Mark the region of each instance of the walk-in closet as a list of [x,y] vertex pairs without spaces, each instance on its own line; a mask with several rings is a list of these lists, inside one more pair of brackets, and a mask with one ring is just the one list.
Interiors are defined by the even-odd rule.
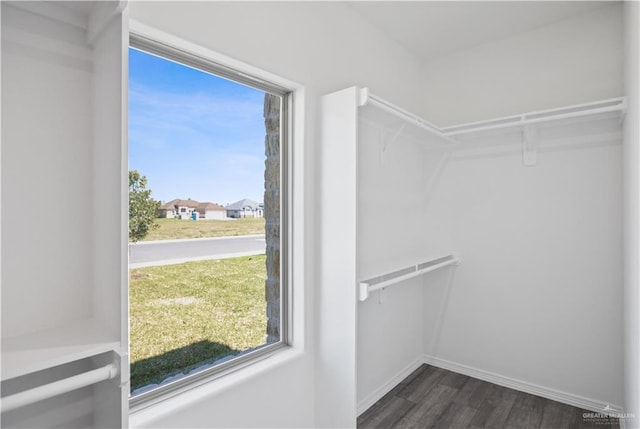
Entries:
[[356,300],[346,309],[353,314],[354,352],[357,407],[359,415],[423,364],[431,364],[454,372],[588,409],[614,408],[621,400],[616,388],[622,375],[616,363],[591,373],[600,362],[611,360],[611,351],[620,348],[620,337],[606,334],[621,324],[621,282],[622,126],[626,111],[626,98],[610,99],[441,128],[376,96],[370,89],[354,87],[328,95],[322,99],[326,144],[350,155],[340,170],[345,206],[350,199],[355,228],[350,237]]
[[[493,427],[490,418],[526,422],[500,413],[499,400],[525,398],[536,428],[547,422],[597,423],[587,414],[614,416],[619,427],[640,428],[640,247],[639,52],[640,4],[636,1],[449,2],[445,1],[318,2],[120,1],[1,1],[2,345],[2,427],[264,428]],[[282,206],[282,273],[288,280],[281,308],[288,322],[280,349],[224,373],[203,377],[137,403],[129,400],[129,344],[127,202],[128,47],[130,35],[255,81],[286,89],[287,108],[281,124],[288,137]],[[454,389],[469,396],[445,412],[443,403]],[[550,401],[554,416],[545,415],[540,401]],[[384,403],[393,405],[387,414],[376,413]],[[176,165],[167,165],[168,174],[180,175]],[[489,397],[497,406],[492,410],[482,404]]]

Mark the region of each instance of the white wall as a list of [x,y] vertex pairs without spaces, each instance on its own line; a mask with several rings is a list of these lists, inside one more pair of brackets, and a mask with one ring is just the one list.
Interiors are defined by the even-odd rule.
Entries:
[[86,286],[92,282],[92,213],[91,144],[92,136],[91,99],[92,81],[90,49],[85,46],[85,31],[23,11],[3,2],[2,43],[2,143],[2,266],[2,339],[53,328],[92,316],[92,290]]
[[451,125],[480,120],[621,96],[623,91],[622,84],[622,7],[620,2],[583,15],[511,37],[463,51],[426,63],[423,69],[424,82],[422,116],[441,126]]
[[182,393],[177,397],[132,414],[130,420],[130,427],[167,428],[210,428],[215,427],[230,428],[305,427],[314,425],[310,420],[313,413],[310,391],[312,373],[307,359],[294,352],[295,357],[285,356],[286,362],[273,363],[265,361],[252,365],[247,375],[237,373]]
[[[433,187],[436,183],[444,155],[443,151],[428,149],[423,140],[413,140],[404,135],[396,135],[398,128],[383,128],[370,115],[371,107],[361,108],[358,132],[358,203],[357,278],[362,281],[449,254],[450,248],[447,237],[434,237],[444,231],[439,227],[424,241],[425,227],[424,215]],[[424,353],[422,339],[424,334],[423,279],[419,277],[408,280],[381,292],[373,292],[369,298],[357,305],[358,334],[357,339],[357,399],[359,412],[363,411],[422,362]]]
[[419,83],[418,63],[396,44],[378,32],[346,5],[298,2],[283,4],[275,2],[247,2],[241,5],[230,2],[189,2],[133,2],[130,6],[131,18],[184,38],[232,58],[263,69],[305,86],[311,107],[317,103],[316,95],[322,95],[354,85],[376,87],[376,93],[408,109],[416,110],[420,104],[414,88]]
[[226,211],[218,210],[211,210],[205,212],[205,219],[210,220],[221,220],[226,219]]
[[[464,257],[449,294],[444,318],[438,332],[435,326],[425,326],[425,344],[431,344],[435,335],[440,335],[435,348],[426,352],[442,360],[541,387],[592,405],[622,406],[622,203],[621,148],[615,138],[578,150],[556,149],[539,153],[538,166],[526,168],[522,166],[519,138],[510,153],[499,154],[486,149],[453,158],[444,171],[426,221],[447,219],[455,248]],[[458,53],[424,64],[424,116],[438,124],[451,124],[622,96],[622,16],[620,3],[537,30]],[[443,286],[425,289],[425,314],[438,312]]]
[[[305,92],[304,117],[304,138],[295,142],[296,150],[303,156],[296,168],[305,179],[297,184],[304,211],[296,214],[295,225],[304,225],[305,247],[296,251],[298,268],[304,266],[305,276],[294,285],[295,296],[305,298],[295,310],[298,317],[303,316],[294,327],[298,347],[303,347],[290,364],[264,372],[221,390],[196,389],[201,395],[197,402],[166,403],[153,410],[170,409],[170,413],[143,412],[132,416],[132,425],[154,427],[191,426],[258,426],[284,427],[329,426],[340,420],[331,404],[330,392],[316,386],[316,365],[314,348],[315,340],[321,336],[322,325],[315,319],[319,308],[317,290],[322,287],[325,271],[333,267],[323,267],[319,261],[319,244],[321,240],[316,215],[322,203],[315,175],[319,168],[317,138],[318,103],[321,95],[356,84],[376,88],[376,92],[407,108],[415,110],[421,104],[414,90],[419,82],[419,64],[362,20],[347,6],[335,3],[304,3],[158,2],[133,2],[130,6],[131,17],[135,20],[300,84]],[[352,388],[344,378],[345,386],[333,385],[334,392]],[[336,312],[334,323],[341,324],[340,314]],[[356,378],[352,367],[349,377]],[[351,424],[356,422],[350,417],[345,417]]]
[[[440,331],[435,330],[436,326],[425,326],[425,340],[428,345],[439,334],[437,346],[426,353],[442,360],[509,378],[605,405],[620,406],[622,402],[622,343],[621,148],[619,144],[569,150],[556,148],[552,151],[538,153],[538,166],[523,167],[520,149],[505,155],[486,154],[454,157],[446,167],[432,207],[447,214],[448,224],[442,225],[451,231],[455,249],[464,257],[451,288]],[[425,313],[437,313],[442,305],[440,299],[442,285],[425,289]]]
[[624,400],[625,411],[635,416],[633,422],[629,421],[627,427],[640,428],[640,347],[638,333],[640,329],[640,280],[639,276],[640,244],[640,177],[639,173],[640,159],[640,146],[639,117],[640,88],[638,80],[640,73],[639,58],[640,20],[640,8],[638,2],[625,2],[624,8],[625,16],[625,93],[628,98],[629,109],[625,123],[624,158],[624,196],[625,200],[624,215],[624,245],[625,253],[624,264],[625,268],[624,307]]

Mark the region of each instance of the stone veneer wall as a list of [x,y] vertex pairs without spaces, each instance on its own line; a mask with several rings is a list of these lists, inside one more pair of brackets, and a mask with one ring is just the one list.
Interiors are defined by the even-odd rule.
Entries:
[[265,93],[263,117],[265,121],[266,134],[265,139],[265,178],[264,215],[266,223],[266,261],[267,279],[265,285],[267,320],[267,344],[279,341],[281,336],[280,329],[280,189],[280,113],[281,97]]

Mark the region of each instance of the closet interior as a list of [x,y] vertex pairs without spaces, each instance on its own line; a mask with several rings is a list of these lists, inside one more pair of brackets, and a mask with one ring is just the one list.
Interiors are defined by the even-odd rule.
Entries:
[[2,2],[2,292],[2,427],[125,427],[128,423],[128,377],[127,243],[126,120],[126,63],[128,43],[128,22],[124,2]]
[[[291,347],[220,382],[204,383],[185,393],[163,398],[132,417],[133,427],[215,426],[356,427],[357,417],[424,363],[596,412],[637,412],[637,299],[637,294],[638,210],[637,51],[638,5],[634,2],[603,2],[601,11],[571,13],[570,7],[589,2],[559,2],[555,13],[546,2],[514,3],[503,36],[483,40],[477,26],[500,22],[498,3],[486,2],[480,12],[463,1],[449,15],[439,8],[448,2],[405,2],[433,6],[433,12],[412,15],[431,36],[412,41],[439,44],[428,59],[411,53],[375,22],[410,24],[395,2],[379,2],[393,12],[363,13],[376,2],[137,2],[115,1],[2,1],[2,203],[1,398],[3,427],[129,427],[128,347],[127,118],[129,12],[133,31],[193,51],[245,73],[286,78],[294,99],[291,121],[292,220]],[[520,27],[528,12],[549,16],[534,26]],[[472,40],[456,48],[454,30]],[[446,16],[442,28],[422,21]]]
[[340,201],[341,216],[336,213],[326,234],[342,242],[343,250],[324,258],[344,260],[352,283],[333,278],[324,294],[326,316],[334,305],[349,316],[341,318],[354,342],[351,348],[345,336],[324,339],[327,345],[344,348],[341,358],[355,388],[339,400],[352,402],[358,416],[424,363],[591,410],[620,409],[621,366],[611,364],[611,350],[621,349],[621,336],[611,334],[621,322],[622,231],[621,226],[622,195],[621,146],[626,103],[623,97],[441,128],[380,98],[366,88],[352,87],[323,97],[323,161],[342,153],[341,166],[325,185],[323,195]]

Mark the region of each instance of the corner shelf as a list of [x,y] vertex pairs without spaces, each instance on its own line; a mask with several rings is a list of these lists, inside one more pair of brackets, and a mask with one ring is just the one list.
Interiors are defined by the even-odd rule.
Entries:
[[527,126],[551,123],[558,125],[574,119],[587,117],[591,120],[595,119],[600,120],[614,119],[623,120],[627,105],[625,96],[617,98],[551,109],[531,112],[488,120],[468,123],[447,127],[440,130],[445,136],[452,137],[480,133],[485,131],[520,128]]
[[389,130],[392,136],[392,141],[401,135],[417,141],[426,142],[433,147],[443,148],[458,143],[443,133],[441,129],[428,121],[401,108],[371,93],[368,88],[360,88],[358,104],[359,108],[358,117],[361,119],[381,127],[383,129]]
[[368,88],[358,88],[359,118],[389,132],[390,140],[385,142],[385,149],[399,137],[403,136],[415,141],[419,141],[431,148],[464,148],[464,143],[479,137],[517,134],[527,146],[534,146],[539,137],[554,140],[556,136],[552,132],[547,136],[538,136],[538,130],[543,131],[554,129],[560,129],[560,139],[565,138],[563,134],[573,134],[562,128],[569,128],[576,124],[580,124],[587,120],[594,124],[590,128],[599,127],[604,131],[596,132],[610,137],[611,133],[607,133],[610,123],[623,121],[627,110],[627,102],[625,97],[621,97],[550,109],[530,112],[492,119],[467,123],[446,127],[440,127],[385,100],[371,93]]
[[2,381],[25,375],[52,367],[94,356],[110,351],[119,351],[120,341],[109,341],[109,335],[92,320],[75,323],[27,335],[2,339]]

